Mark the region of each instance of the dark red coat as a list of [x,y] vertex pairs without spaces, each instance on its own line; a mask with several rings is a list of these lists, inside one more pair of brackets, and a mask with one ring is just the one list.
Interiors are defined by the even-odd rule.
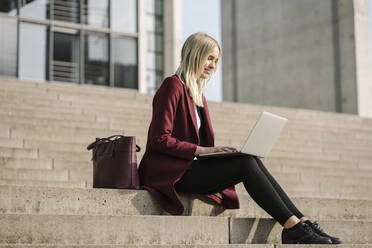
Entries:
[[[174,187],[174,185],[182,176],[191,164],[193,160],[197,145],[200,145],[200,140],[197,125],[194,103],[188,92],[187,88],[179,79],[176,75],[174,75],[165,79],[153,98],[153,109],[152,120],[149,129],[146,150],[139,166],[139,172],[141,185],[151,193],[158,201],[163,209],[173,215],[182,215],[184,208]],[[239,201],[234,186],[219,192],[220,196],[216,194],[206,195],[225,207],[232,209],[239,208]],[[204,108],[201,110],[205,133],[203,140],[206,146],[214,146],[214,135],[210,119],[206,100],[203,95]]]

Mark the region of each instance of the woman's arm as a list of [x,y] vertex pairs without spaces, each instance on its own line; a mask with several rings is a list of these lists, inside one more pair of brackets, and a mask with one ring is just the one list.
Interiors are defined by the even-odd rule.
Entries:
[[179,82],[175,82],[173,78],[167,78],[158,90],[153,99],[153,111],[151,133],[152,137],[150,137],[150,148],[158,152],[163,153],[184,159],[192,160],[194,158],[197,145],[192,143],[180,140],[172,136],[174,119],[175,119],[177,108],[180,98],[183,93],[183,86]]
[[212,147],[205,147],[197,146],[195,153],[195,156],[197,156],[201,154],[212,153],[225,151],[228,152],[236,151],[236,148],[224,146]]

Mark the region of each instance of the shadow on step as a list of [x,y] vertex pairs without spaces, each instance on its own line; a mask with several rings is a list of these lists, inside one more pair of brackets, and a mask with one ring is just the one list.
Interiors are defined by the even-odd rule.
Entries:
[[230,243],[238,244],[247,243],[260,244],[275,243],[279,242],[277,233],[278,229],[278,225],[275,220],[271,219],[243,218],[230,218]]

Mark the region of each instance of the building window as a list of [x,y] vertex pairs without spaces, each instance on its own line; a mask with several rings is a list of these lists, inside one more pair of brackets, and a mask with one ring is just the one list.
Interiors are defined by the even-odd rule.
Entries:
[[46,81],[46,76],[47,46],[47,31],[46,26],[26,23],[20,23],[19,46],[19,57],[18,62],[19,74],[19,78],[24,79]]
[[27,79],[43,81],[48,80],[86,84],[103,85],[138,89],[138,14],[138,0],[0,0],[0,75],[11,76]]
[[163,0],[147,0],[146,9],[147,31],[147,75],[146,79],[147,83],[147,91],[151,93],[155,92],[160,85],[163,79],[164,75],[164,50],[163,43],[164,45],[163,14]]
[[83,14],[82,17],[83,23],[91,26],[102,27],[108,27],[108,13],[109,1],[107,0],[84,0],[84,2],[82,10]]
[[50,18],[49,11],[49,0],[21,0],[20,12],[20,16],[29,18],[45,20]]
[[0,32],[1,36],[0,43],[0,75],[9,76],[17,76],[17,18],[0,17]]
[[18,0],[1,0],[0,3],[0,13],[4,13],[9,15],[12,16],[16,16],[17,14],[17,4]]
[[76,23],[80,23],[80,0],[53,0],[52,10],[53,16],[53,20]]
[[105,85],[109,85],[109,54],[108,35],[100,33],[87,33],[84,38],[85,47],[84,60],[85,58],[84,65],[85,74],[84,76],[86,84]]
[[111,15],[110,22],[112,30],[119,32],[132,33],[137,33],[137,0],[111,0]]
[[138,89],[138,79],[137,44],[137,40],[133,38],[117,37],[113,37],[113,48],[115,52],[114,55],[114,86],[119,87],[131,88]]
[[71,33],[53,32],[53,49],[52,72],[52,80],[61,81],[71,82],[75,82],[75,83],[79,81],[79,59],[80,55],[79,50],[79,36],[77,30],[71,30]]

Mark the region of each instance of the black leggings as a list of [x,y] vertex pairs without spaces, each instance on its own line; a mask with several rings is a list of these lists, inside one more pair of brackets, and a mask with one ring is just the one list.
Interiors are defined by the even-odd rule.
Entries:
[[246,190],[256,203],[282,225],[288,220],[288,218],[294,215],[299,218],[304,216],[295,206],[284,191],[257,157],[248,156],[216,158],[211,158],[195,160],[183,176],[175,185],[176,191],[184,193],[193,193],[202,194],[215,193],[238,183],[243,182]]

